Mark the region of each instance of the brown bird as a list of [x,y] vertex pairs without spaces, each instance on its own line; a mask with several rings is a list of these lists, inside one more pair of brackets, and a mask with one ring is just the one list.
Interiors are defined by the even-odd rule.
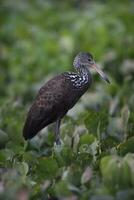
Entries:
[[79,99],[88,89],[91,85],[92,81],[91,73],[89,72],[90,68],[94,68],[100,75],[103,79],[109,83],[110,83],[107,77],[94,61],[93,57],[90,53],[84,52],[80,52],[75,58],[73,64],[74,67],[76,71],[76,73],[72,72],[65,72],[53,78],[46,83],[39,91],[35,100],[28,113],[26,121],[23,130],[23,135],[26,140],[30,139],[36,135],[39,131],[48,125],[54,122],[56,122],[55,134],[56,134],[56,143],[60,145],[60,126],[61,120],[66,114],[76,103]]

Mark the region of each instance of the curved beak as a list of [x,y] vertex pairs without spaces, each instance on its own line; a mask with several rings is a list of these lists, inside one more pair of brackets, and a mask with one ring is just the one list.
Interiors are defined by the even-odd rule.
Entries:
[[104,80],[108,83],[110,84],[110,82],[107,76],[100,68],[96,63],[94,63],[90,66],[93,68],[97,71],[102,78]]

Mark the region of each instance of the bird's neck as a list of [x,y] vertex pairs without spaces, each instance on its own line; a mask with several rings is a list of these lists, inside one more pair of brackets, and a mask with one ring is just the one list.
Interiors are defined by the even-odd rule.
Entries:
[[86,66],[82,66],[78,68],[77,71],[78,73],[81,77],[90,75],[90,71],[88,70]]
[[90,72],[86,66],[79,66],[81,67],[77,68],[77,72],[80,78],[80,81],[82,85],[90,85],[92,82],[92,77]]

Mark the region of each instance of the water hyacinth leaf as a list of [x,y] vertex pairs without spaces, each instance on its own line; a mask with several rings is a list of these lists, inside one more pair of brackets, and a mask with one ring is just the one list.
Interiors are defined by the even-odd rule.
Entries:
[[76,152],[77,152],[78,146],[80,139],[79,135],[78,134],[74,134],[73,138],[72,139],[72,143],[73,151]]
[[57,183],[56,184],[54,188],[55,192],[58,198],[59,197],[60,198],[65,197],[63,198],[68,197],[71,195],[71,192],[70,192],[68,183],[65,181],[61,181]]
[[[8,163],[12,163],[13,158],[15,155],[13,151],[8,149],[2,149],[4,150],[0,150],[0,156],[1,154],[0,158],[2,163],[1,164],[2,167],[6,167],[11,164]],[[3,158],[5,161],[6,162],[3,162]]]
[[10,141],[6,144],[6,148],[12,151],[16,154],[19,152],[21,154],[23,154],[25,149],[24,145],[20,145],[16,143],[12,142],[14,141]]
[[101,132],[106,130],[108,123],[108,114],[106,110],[102,110],[104,111],[94,112],[96,111],[90,111],[87,115],[85,119],[85,123],[86,127],[88,130],[90,134],[94,134],[97,135],[98,127],[100,132]]
[[46,157],[42,158],[41,157],[38,161],[38,164],[36,170],[36,171],[38,175],[38,177],[40,180],[49,179],[53,179],[56,175],[58,172],[59,167],[58,166],[56,160],[50,157],[46,158],[48,157],[44,158]]
[[69,165],[73,159],[74,157],[73,153],[72,148],[64,145],[63,146],[59,146],[55,148],[54,146],[54,156],[57,161],[58,165],[60,166]]
[[127,141],[124,142],[119,144],[118,147],[118,149],[117,149],[120,155],[124,155],[128,153],[134,153],[134,137],[130,137]]
[[17,168],[16,169],[22,176],[26,176],[28,172],[29,168],[27,163],[25,162],[16,162],[13,164],[13,168]]
[[88,161],[89,163],[91,156],[95,162],[97,158],[97,154],[99,150],[99,141],[95,139],[94,142],[93,142],[90,144],[82,144],[79,148],[80,156],[87,156],[83,154],[87,154],[88,158]]
[[99,149],[100,145],[98,140],[95,140],[90,146],[90,152],[93,157],[94,161],[98,160],[97,159],[97,154],[99,151]]
[[109,112],[110,116],[114,116],[116,113],[118,109],[119,105],[119,98],[117,95],[116,98],[112,100],[110,104],[110,108]]
[[104,182],[106,185],[109,184],[109,189],[114,192],[120,189],[127,188],[131,187],[132,186],[131,177],[131,170],[127,162],[121,158],[117,156],[105,156],[107,157],[103,157],[101,161],[100,167]]
[[6,155],[4,150],[0,150],[0,166],[4,166],[5,162],[6,164],[6,158],[7,160]]
[[81,179],[81,183],[84,184],[85,184],[91,180],[92,176],[92,171],[90,167],[87,167],[82,175]]
[[98,117],[98,113],[96,112],[92,112],[88,113],[85,119],[85,123],[86,127],[88,130],[90,134],[95,134],[97,131],[97,127],[99,122]]
[[106,130],[107,128],[109,118],[108,113],[109,112],[105,109],[101,111],[100,114],[99,118],[100,124],[100,131],[102,132]]
[[128,106],[124,106],[126,107],[123,107],[121,114],[122,122],[123,127],[124,125],[124,129],[128,128],[127,127],[128,122],[130,114],[130,110],[129,110]]
[[68,172],[66,178],[67,181],[72,185],[76,186],[77,187],[81,185],[81,182],[82,170],[78,164],[76,163],[77,164],[73,164],[73,165],[68,167]]
[[134,153],[128,153],[124,158],[124,159],[128,164],[131,170],[131,179],[133,187],[134,185]]
[[7,134],[3,131],[0,129],[0,149],[4,147],[5,147],[5,146],[9,139]]
[[38,161],[37,162],[38,154],[34,151],[26,151],[28,152],[24,152],[23,155],[23,162],[24,160],[27,164],[28,162],[28,165],[35,166],[35,165]]
[[86,144],[92,144],[95,140],[95,136],[93,135],[87,134],[83,134],[80,138],[79,145]]
[[121,116],[122,124],[122,128],[124,132],[124,139],[128,138],[127,137],[127,129],[128,121],[130,116],[130,112],[128,108],[128,106],[126,106],[122,109]]
[[134,111],[130,113],[129,121],[128,122],[129,124],[127,128],[128,130],[129,136],[134,136]]

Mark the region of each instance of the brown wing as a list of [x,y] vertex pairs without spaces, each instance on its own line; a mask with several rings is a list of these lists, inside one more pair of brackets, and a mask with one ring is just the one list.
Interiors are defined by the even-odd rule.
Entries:
[[37,96],[35,101],[31,107],[28,113],[27,117],[23,130],[23,135],[25,139],[29,139],[36,135],[40,130],[49,124],[55,121],[59,117],[63,117],[68,110],[66,102],[67,95],[69,87],[67,86],[69,86],[66,82],[66,80],[64,76],[62,75],[60,75],[56,77],[47,82],[40,90]]

